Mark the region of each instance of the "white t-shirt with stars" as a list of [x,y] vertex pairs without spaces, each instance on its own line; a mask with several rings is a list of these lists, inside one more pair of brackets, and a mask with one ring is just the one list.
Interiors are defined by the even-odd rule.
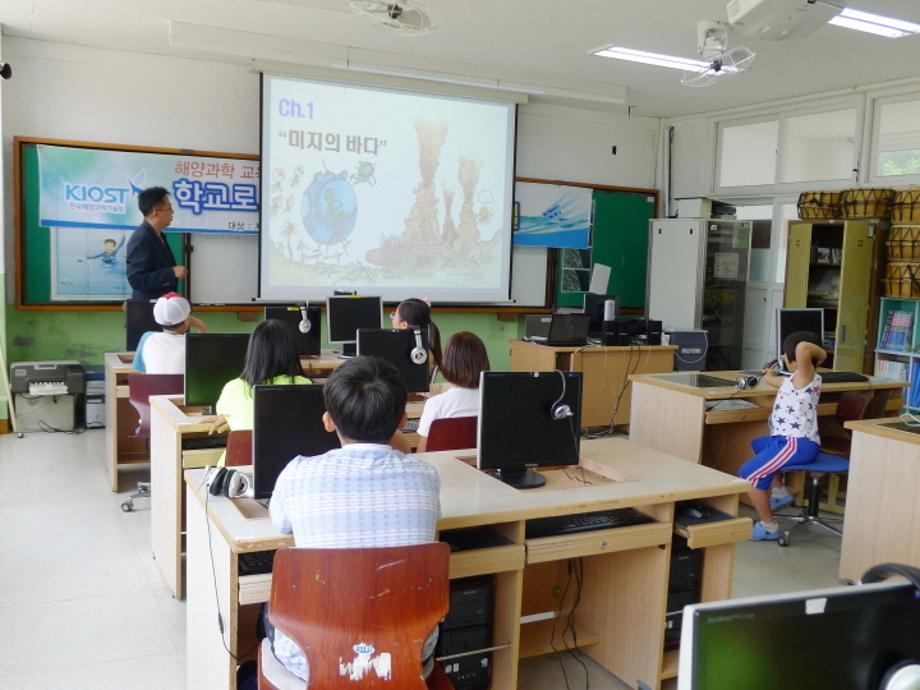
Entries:
[[794,376],[789,376],[781,385],[777,393],[772,413],[769,422],[772,435],[805,438],[820,445],[817,418],[817,407],[820,394],[822,378],[816,373],[810,384],[800,389],[795,388],[793,382]]

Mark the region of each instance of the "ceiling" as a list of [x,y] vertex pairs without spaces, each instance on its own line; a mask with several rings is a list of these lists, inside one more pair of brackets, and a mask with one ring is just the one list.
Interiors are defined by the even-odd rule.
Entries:
[[[350,11],[345,0],[0,0],[0,17],[5,35],[133,51],[243,62],[251,57],[278,57],[277,48],[283,45],[285,61],[332,65],[358,56],[363,64],[379,64],[575,89],[583,93],[626,95],[626,102],[636,114],[659,116],[686,115],[920,75],[920,36],[891,40],[827,25],[805,39],[776,42],[753,41],[732,33],[729,45],[746,45],[758,54],[751,70],[704,89],[682,88],[678,71],[593,57],[588,51],[611,44],[694,58],[697,19],[725,19],[725,0],[418,0],[438,26],[434,32],[418,38],[397,37],[374,27]],[[920,1],[907,0],[853,0],[854,7],[920,23]],[[197,39],[210,27],[219,27],[220,41]],[[169,39],[185,29],[183,41]]]

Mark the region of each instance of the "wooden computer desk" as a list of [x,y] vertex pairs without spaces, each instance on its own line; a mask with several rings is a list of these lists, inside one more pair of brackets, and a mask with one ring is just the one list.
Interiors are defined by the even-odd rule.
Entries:
[[[185,407],[183,396],[151,396],[151,499],[151,546],[156,563],[174,596],[179,600],[185,597],[185,581],[183,564],[185,524],[184,505],[185,484],[182,480],[183,470],[215,466],[225,448],[197,449],[183,449],[183,439],[206,436],[214,417],[202,414],[202,407]],[[424,402],[415,401],[407,404],[407,413],[410,418],[420,417]],[[407,432],[406,437],[413,448],[417,446],[419,435]],[[442,386],[434,385],[433,392],[438,392]]]
[[[137,424],[137,413],[130,403],[127,379],[128,375],[135,372],[131,367],[135,353],[110,353],[104,354],[106,405],[106,463],[112,492],[118,491],[118,471],[120,467],[131,464],[146,463],[150,461],[147,440],[133,437],[133,432]],[[344,361],[329,351],[323,351],[318,357],[301,357],[301,364],[306,377],[321,377],[326,376]]]
[[[777,388],[762,382],[750,390],[739,390],[734,386],[702,388],[671,381],[655,375],[637,375],[632,378],[632,404],[630,422],[630,439],[696,463],[700,463],[735,475],[742,464],[752,456],[750,444],[753,438],[769,434],[767,420],[771,412]],[[821,433],[832,432],[838,397],[844,391],[891,391],[886,410],[894,413],[902,408],[901,394],[907,383],[871,377],[867,382],[843,383],[827,383],[823,384],[818,410]],[[730,399],[744,399],[756,404],[758,408],[727,410],[707,410],[706,403]],[[741,377],[741,372],[702,372],[707,375],[734,381]],[[797,495],[801,495],[801,481],[791,487]],[[688,373],[673,376],[692,376]]]
[[565,371],[583,371],[582,412],[582,427],[593,427],[628,424],[630,418],[630,389],[629,376],[635,374],[672,372],[674,368],[674,354],[677,346],[604,346],[572,347],[549,346],[527,341],[516,340],[511,342],[511,370],[516,371],[551,371],[557,369]]
[[893,562],[920,567],[920,435],[890,427],[901,419],[887,419],[850,422],[845,425],[853,434],[848,479],[839,575],[841,579],[856,582],[869,567],[882,563]]
[[[552,619],[521,624],[521,616],[558,610],[569,559],[584,557],[584,588],[575,619],[579,645],[599,663],[633,687],[659,688],[662,680],[676,676],[678,652],[663,653],[665,608],[675,501],[698,498],[733,516],[737,514],[738,495],[748,489],[745,481],[615,437],[583,443],[582,454],[591,486],[582,483],[580,470],[546,470],[547,486],[519,492],[463,462],[474,450],[419,454],[438,469],[441,481],[441,517],[438,531],[487,526],[505,536],[511,544],[452,553],[450,569],[451,579],[493,573],[496,579],[492,674],[492,690],[516,689],[519,658],[550,653]],[[274,530],[263,506],[253,501],[210,497],[203,485],[205,470],[186,471],[188,528],[187,687],[205,690],[236,688],[235,662],[225,648],[241,659],[252,658],[256,621],[270,590],[271,574],[239,576],[237,554],[289,547],[293,539]],[[690,546],[704,549],[702,599],[708,601],[730,598],[735,542],[750,538],[751,521],[745,517],[689,528]],[[636,507],[657,520],[653,523],[571,535],[525,539],[526,519],[628,506]],[[559,638],[565,621],[556,622],[556,649],[565,648]],[[218,609],[224,623],[223,639],[218,627]]]

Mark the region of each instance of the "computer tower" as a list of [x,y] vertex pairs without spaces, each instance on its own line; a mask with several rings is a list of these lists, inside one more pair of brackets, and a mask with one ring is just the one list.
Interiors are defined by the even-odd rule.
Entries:
[[443,662],[444,672],[451,681],[455,690],[486,690],[490,687],[491,673],[491,652],[471,655],[447,660]]
[[673,535],[665,623],[665,649],[673,649],[679,646],[682,622],[683,608],[688,605],[699,603],[703,561],[703,551],[699,549],[691,549],[684,538],[678,535]]
[[491,664],[491,652],[476,651],[489,648],[493,644],[492,635],[495,583],[494,576],[482,576],[451,581],[450,589],[450,610],[440,626],[437,653],[438,658],[449,657],[442,662],[445,673],[453,683],[455,690],[485,690],[490,686]]

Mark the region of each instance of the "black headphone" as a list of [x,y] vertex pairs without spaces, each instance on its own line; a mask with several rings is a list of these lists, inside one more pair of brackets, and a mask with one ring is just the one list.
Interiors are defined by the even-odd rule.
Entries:
[[550,410],[552,418],[556,420],[563,420],[574,416],[574,413],[569,405],[562,403],[567,391],[567,385],[564,373],[560,370],[556,370],[560,377],[562,382],[562,391],[559,397],[551,405]]
[[308,307],[307,303],[305,303],[299,307],[302,317],[302,319],[298,325],[298,329],[300,333],[305,334],[309,333],[311,329],[312,325],[308,317]]
[[[885,674],[879,686],[879,690],[914,690],[920,686],[920,660],[903,660],[890,668]],[[882,581],[892,577],[898,576],[906,578],[917,590],[917,595],[920,596],[920,569],[910,566],[894,563],[884,563],[869,568],[860,579],[860,584],[868,584]]]
[[428,352],[424,345],[422,337],[422,332],[420,328],[413,328],[415,339],[415,345],[410,353],[410,358],[414,365],[422,365],[426,363],[428,359]]
[[233,469],[224,467],[220,467],[208,480],[208,490],[211,496],[223,496],[229,498],[237,498],[251,496],[252,485],[250,476],[243,472]]
[[762,377],[751,375],[746,375],[737,379],[735,383],[735,387],[740,390],[747,390],[756,387],[759,383]]

